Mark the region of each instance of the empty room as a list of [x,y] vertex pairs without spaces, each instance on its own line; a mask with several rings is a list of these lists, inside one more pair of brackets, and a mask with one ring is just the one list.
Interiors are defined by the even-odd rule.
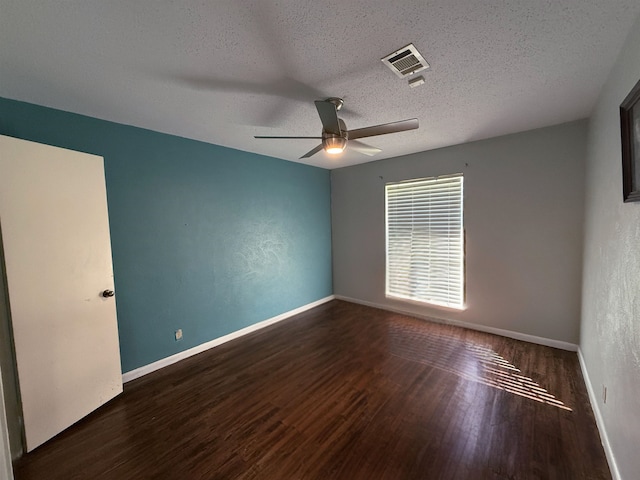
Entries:
[[252,479],[470,479],[640,479],[640,22],[638,0],[372,1],[158,1],[0,0],[0,480]]

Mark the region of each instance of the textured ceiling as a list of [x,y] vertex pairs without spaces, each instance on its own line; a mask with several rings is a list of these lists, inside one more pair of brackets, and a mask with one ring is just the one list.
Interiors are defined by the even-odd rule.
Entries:
[[[347,150],[338,158],[320,152],[303,163],[331,168],[412,153],[587,117],[627,34],[640,11],[639,0],[400,0],[392,1],[208,0],[0,0],[0,96],[295,161],[319,142],[312,140],[257,140],[252,135],[320,135],[321,125],[312,101],[332,96],[344,97],[345,107],[341,115],[350,129],[416,117],[421,121],[419,130],[364,139],[384,151],[372,158]],[[427,83],[412,90],[381,63],[380,58],[412,42],[432,66],[422,73]]]

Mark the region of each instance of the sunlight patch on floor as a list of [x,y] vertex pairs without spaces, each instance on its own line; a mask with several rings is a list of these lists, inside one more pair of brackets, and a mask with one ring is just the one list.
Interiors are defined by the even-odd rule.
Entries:
[[568,411],[572,410],[532,379],[522,374],[521,370],[496,352],[491,347],[471,342],[467,342],[442,334],[428,334],[417,327],[402,325],[391,325],[389,329],[390,353],[409,360],[427,364],[454,374],[464,379],[476,382],[541,403],[553,406]]

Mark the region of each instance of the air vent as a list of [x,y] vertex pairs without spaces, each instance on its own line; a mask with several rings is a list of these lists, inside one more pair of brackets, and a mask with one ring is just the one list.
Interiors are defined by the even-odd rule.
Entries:
[[389,67],[398,77],[403,78],[428,68],[430,66],[412,43],[401,49],[396,51],[381,59],[383,63]]

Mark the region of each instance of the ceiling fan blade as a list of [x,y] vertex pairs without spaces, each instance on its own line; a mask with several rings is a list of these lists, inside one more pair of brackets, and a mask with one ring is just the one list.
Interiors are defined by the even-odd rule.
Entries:
[[321,144],[316,147],[302,156],[301,155],[300,159],[304,158],[308,158],[314,155],[323,149],[323,144]]
[[363,154],[370,156],[372,156],[382,151],[382,150],[376,147],[371,146],[359,141],[355,140],[349,140],[348,145],[349,149],[351,149]]
[[315,101],[316,107],[325,131],[329,133],[341,136],[341,131],[337,113],[336,107],[333,103],[326,101]]
[[380,135],[405,131],[419,128],[418,119],[415,118],[406,120],[384,124],[356,129],[348,131],[348,138],[349,140]]
[[259,139],[322,139],[322,137],[302,136],[254,136],[254,138]]

